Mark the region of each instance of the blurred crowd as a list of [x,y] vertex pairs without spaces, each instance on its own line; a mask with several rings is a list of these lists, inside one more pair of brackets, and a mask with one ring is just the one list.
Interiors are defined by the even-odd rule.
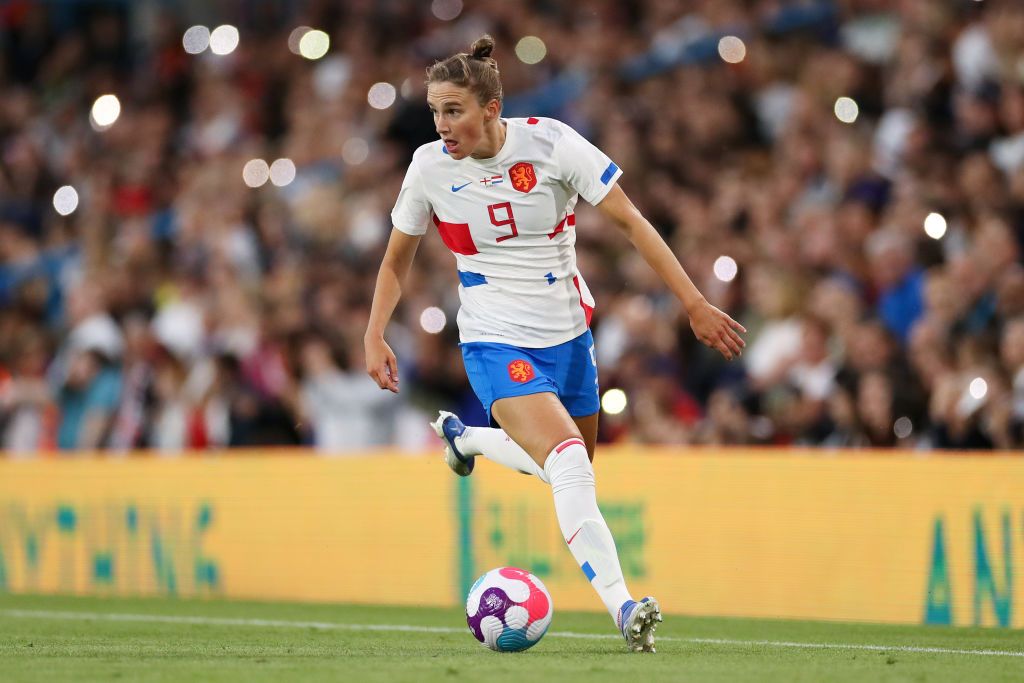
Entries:
[[[387,334],[400,360],[402,393],[381,392],[365,374],[361,347],[377,269],[390,231],[389,216],[413,149],[436,136],[424,101],[423,68],[489,32],[495,37],[509,116],[552,115],[576,127],[623,168],[622,188],[665,237],[705,295],[747,326],[743,359],[729,364],[693,339],[683,310],[627,242],[593,208],[578,208],[578,262],[598,302],[593,323],[603,390],[619,387],[628,399],[624,409],[602,415],[601,441],[678,444],[787,444],[851,447],[1014,449],[1024,444],[1024,4],[1015,0],[688,0],[480,0],[301,2],[9,2],[0,8],[0,437],[8,454],[149,448],[173,454],[187,449],[308,444],[330,454],[393,444],[412,449],[433,445],[426,416],[443,407],[481,424],[484,416],[466,381],[454,322],[458,304],[454,260],[435,233],[423,240],[405,297]],[[241,42],[231,54],[188,54],[181,39],[190,25],[236,24]],[[294,161],[294,181],[249,187],[241,170],[250,159]],[[323,29],[332,41],[326,57],[309,61],[289,50],[289,37],[298,25]],[[106,130],[89,121],[93,101],[110,92],[121,100],[121,117]],[[538,36],[547,48],[542,62],[526,65],[513,49],[523,36]],[[743,38],[744,59],[725,62],[716,48],[725,34]],[[55,190],[75,187],[78,206],[66,216],[54,209]],[[393,84],[398,96],[369,107],[367,96],[375,82]]]

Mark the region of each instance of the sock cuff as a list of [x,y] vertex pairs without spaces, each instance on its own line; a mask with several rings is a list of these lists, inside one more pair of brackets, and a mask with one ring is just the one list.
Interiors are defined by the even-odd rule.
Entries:
[[565,440],[552,450],[545,461],[543,469],[555,493],[568,489],[583,486],[594,486],[594,472],[588,456],[585,444],[582,439],[576,437]]
[[557,445],[553,450],[552,455],[560,453],[566,449],[573,445],[579,445],[586,448],[585,442],[581,438],[573,437],[566,440]]

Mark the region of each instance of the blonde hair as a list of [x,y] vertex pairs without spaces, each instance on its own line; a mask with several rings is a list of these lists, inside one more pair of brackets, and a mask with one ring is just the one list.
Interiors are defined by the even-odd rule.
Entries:
[[490,35],[486,34],[473,43],[469,53],[458,53],[434,64],[426,70],[426,84],[446,82],[469,89],[476,97],[481,106],[485,106],[490,101],[496,99],[500,102],[504,99],[497,63],[491,56],[496,43]]

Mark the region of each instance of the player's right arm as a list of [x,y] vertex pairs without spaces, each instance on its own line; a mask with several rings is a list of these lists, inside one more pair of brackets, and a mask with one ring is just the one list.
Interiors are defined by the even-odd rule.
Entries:
[[379,387],[397,393],[399,378],[396,357],[384,338],[384,331],[401,297],[402,288],[409,271],[422,236],[408,234],[398,229],[393,229],[377,277],[368,326],[364,338],[365,361],[368,374],[375,380]]

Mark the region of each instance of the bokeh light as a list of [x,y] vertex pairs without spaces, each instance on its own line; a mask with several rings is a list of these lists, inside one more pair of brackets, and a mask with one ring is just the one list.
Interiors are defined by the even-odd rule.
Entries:
[[719,40],[718,47],[718,52],[721,58],[727,63],[736,64],[742,62],[746,55],[746,47],[743,41],[739,37],[733,36],[724,36]]
[[201,25],[197,25],[191,27],[184,32],[182,41],[185,51],[189,54],[199,54],[206,50],[210,44],[210,30],[205,26]]
[[211,51],[215,54],[220,55],[226,55],[232,53],[238,46],[240,38],[238,29],[231,25],[226,24],[217,27],[212,31],[209,42]]
[[269,176],[272,183],[276,186],[281,187],[286,186],[295,180],[296,174],[296,168],[294,163],[291,159],[285,158],[281,158],[274,161],[269,168]]
[[927,235],[933,239],[937,240],[942,238],[947,233],[947,221],[940,213],[932,212],[927,215],[924,221],[924,230]]
[[431,306],[423,310],[420,316],[419,322],[423,330],[431,334],[438,334],[443,331],[447,322],[447,318],[443,310],[437,307]]
[[736,261],[731,257],[724,255],[715,260],[713,267],[713,271],[716,277],[723,282],[731,282],[736,276],[738,272],[738,267]]
[[407,100],[411,98],[414,92],[414,85],[412,79],[406,78],[402,83],[399,89],[399,93],[402,98]]
[[262,159],[252,159],[244,165],[242,173],[245,184],[250,187],[255,188],[262,186],[270,179],[270,169],[266,161]]
[[844,96],[837,99],[834,106],[834,112],[836,117],[843,123],[851,124],[855,122],[859,115],[859,107],[855,101],[849,97]]
[[79,196],[76,190],[71,186],[66,185],[59,188],[55,193],[53,199],[53,205],[58,214],[65,216],[69,215],[77,209],[79,202]]
[[100,130],[106,129],[113,125],[119,117],[121,112],[121,106],[117,96],[110,94],[106,94],[97,98],[92,107],[90,115],[90,119],[95,129]]
[[536,64],[542,61],[548,52],[545,44],[539,37],[533,36],[526,36],[518,41],[515,48],[515,53],[518,59],[526,64]]
[[370,106],[376,109],[387,109],[395,102],[396,96],[396,90],[394,86],[388,83],[382,82],[377,82],[369,90],[367,99]]
[[431,11],[436,18],[443,21],[450,21],[458,17],[461,13],[463,8],[463,4],[462,0],[433,0],[431,7]]
[[895,436],[900,439],[904,439],[910,436],[913,432],[913,424],[909,417],[903,416],[895,421],[893,429]]
[[287,43],[289,51],[296,55],[300,55],[300,42],[304,35],[313,30],[311,27],[305,26],[299,26],[292,30],[288,38]]
[[342,157],[344,162],[350,165],[359,165],[365,162],[369,155],[369,145],[363,138],[355,137],[345,141],[342,150]]
[[986,380],[980,377],[976,377],[971,382],[969,386],[969,392],[972,398],[979,400],[984,399],[988,391],[988,386]]
[[316,60],[321,58],[327,53],[330,46],[330,39],[327,33],[316,29],[307,31],[301,38],[299,42],[299,54],[305,58],[311,60]]
[[605,392],[601,400],[601,407],[604,412],[611,415],[617,415],[623,412],[627,406],[628,402],[626,393],[622,390],[617,388],[613,388]]

